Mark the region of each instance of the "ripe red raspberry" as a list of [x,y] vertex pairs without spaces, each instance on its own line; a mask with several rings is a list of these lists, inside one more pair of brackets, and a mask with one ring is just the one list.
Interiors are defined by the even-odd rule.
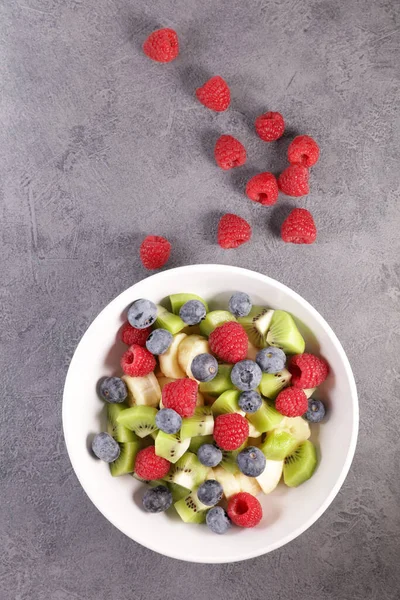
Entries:
[[129,346],[136,345],[140,346],[145,347],[146,341],[152,330],[150,327],[143,329],[137,329],[131,326],[129,322],[126,322],[121,329],[120,335],[122,342]]
[[263,205],[268,206],[275,204],[278,198],[279,191],[276,177],[271,173],[265,172],[256,175],[249,180],[246,187],[246,194],[250,199]]
[[215,417],[213,436],[216,443],[221,450],[232,451],[237,449],[244,444],[249,435],[249,425],[247,420],[241,415],[237,413],[227,413]]
[[152,32],[145,41],[143,45],[143,52],[151,59],[163,63],[168,63],[175,59],[179,53],[179,43],[177,33],[173,30],[169,28],[164,28]]
[[241,324],[231,321],[223,324],[215,328],[209,336],[209,345],[212,352],[221,360],[228,363],[236,363],[246,358],[248,350],[248,338],[245,330]]
[[276,398],[275,405],[276,409],[282,414],[288,417],[295,417],[304,415],[308,409],[308,400],[306,395],[302,389],[290,387],[281,391]]
[[121,359],[121,366],[125,374],[126,374],[132,377],[141,377],[146,375],[153,371],[156,365],[156,361],[154,357],[147,349],[133,343],[123,355]]
[[305,135],[295,137],[288,148],[288,159],[290,164],[294,165],[296,164],[304,166],[308,168],[316,164],[319,157],[319,147],[313,138]]
[[199,101],[205,106],[214,111],[221,112],[226,111],[230,104],[230,90],[227,84],[223,78],[219,76],[215,76],[210,79],[201,87],[196,89],[196,95]]
[[304,389],[317,387],[327,378],[329,371],[328,363],[323,359],[308,353],[304,353],[304,354],[293,356],[289,363],[289,370],[292,374],[291,383],[294,387]]
[[214,154],[217,165],[223,170],[227,170],[244,165],[246,161],[246,151],[244,146],[234,137],[229,135],[223,135],[217,140],[214,151]]
[[285,194],[289,196],[296,197],[307,195],[309,192],[309,173],[307,168],[301,165],[291,165],[282,172],[278,179],[279,189]]
[[218,243],[222,248],[227,249],[236,248],[250,240],[252,233],[251,225],[244,219],[236,215],[228,213],[221,217],[218,227]]
[[283,117],[280,113],[276,112],[267,112],[257,117],[255,124],[255,128],[258,135],[263,141],[269,142],[274,141],[278,139],[283,135],[285,126]]
[[147,236],[143,241],[140,247],[140,256],[142,263],[147,269],[152,270],[160,268],[165,265],[169,258],[171,250],[171,244],[166,238],[158,236]]
[[170,467],[170,462],[164,458],[156,455],[155,452],[155,446],[152,445],[139,451],[136,457],[135,464],[135,474],[147,481],[155,480],[164,478],[168,474]]
[[162,394],[162,402],[165,408],[170,408],[174,410],[182,417],[191,417],[194,413],[196,406],[198,390],[198,383],[194,380],[187,378],[183,378],[167,384],[163,387]]
[[282,240],[288,243],[301,244],[311,244],[316,240],[317,230],[312,215],[307,209],[297,208],[291,212],[282,225],[281,232]]
[[263,515],[262,507],[258,499],[254,496],[246,492],[241,492],[236,494],[229,499],[227,511],[230,518],[235,525],[248,528],[254,527],[260,523]]

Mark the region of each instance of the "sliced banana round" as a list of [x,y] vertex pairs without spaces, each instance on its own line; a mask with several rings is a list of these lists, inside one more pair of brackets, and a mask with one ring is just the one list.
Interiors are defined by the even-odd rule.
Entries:
[[192,374],[191,365],[193,360],[197,355],[205,353],[210,353],[210,348],[207,339],[199,335],[188,335],[180,344],[178,350],[178,360],[180,367],[190,379],[195,379]]
[[178,360],[178,353],[179,347],[182,342],[187,336],[183,333],[179,333],[174,336],[173,341],[167,352],[159,356],[159,361],[160,369],[164,376],[165,377],[171,378],[175,379],[184,378],[186,375],[185,371],[180,367]]
[[265,494],[271,493],[277,486],[281,478],[283,470],[284,461],[276,461],[267,459],[266,462],[265,468],[262,474],[256,478],[258,483]]
[[262,491],[261,487],[258,482],[256,478],[249,477],[240,472],[235,475],[235,478],[238,482],[240,486],[242,492],[246,492],[256,496]]
[[227,471],[221,467],[218,466],[213,468],[214,479],[220,483],[223,489],[224,496],[228,499],[232,496],[240,492],[241,488],[238,482],[233,474]]
[[154,407],[158,407],[161,397],[161,389],[159,384],[159,380],[155,377],[154,373],[151,373],[142,377],[132,377],[125,375],[122,377],[128,389],[128,397],[127,402],[129,406],[142,405]]

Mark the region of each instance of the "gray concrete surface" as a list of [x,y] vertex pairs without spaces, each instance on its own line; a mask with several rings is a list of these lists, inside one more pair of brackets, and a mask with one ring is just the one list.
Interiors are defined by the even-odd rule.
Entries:
[[[399,369],[400,340],[399,79],[399,3],[394,0],[305,1],[173,0],[3,0],[0,7],[1,54],[0,143],[1,196],[0,309],[1,369],[0,598],[6,600],[123,600],[127,599],[260,600],[392,600],[399,597],[400,522]],[[144,233],[165,234],[174,245],[170,266],[204,262],[233,264],[261,271],[291,286],[309,300],[333,326],[349,355],[359,387],[361,414],[359,442],[354,464],[340,494],[320,521],[288,547],[250,562],[219,566],[191,565],[156,555],[125,538],[99,514],[82,491],[68,460],[61,430],[61,395],[68,363],[81,336],[99,310],[121,291],[147,275],[138,260],[138,246]],[[274,209],[253,205],[241,192],[248,176],[260,169],[278,172],[285,166],[285,149],[294,133],[314,135],[322,147],[321,160],[312,171],[310,196],[297,200],[281,197]],[[313,248],[283,245],[276,233],[290,206],[307,206],[315,216],[320,236]],[[150,62],[139,49],[146,35],[157,25],[173,26],[180,33],[181,55],[173,64],[161,65]],[[218,216],[227,209],[249,219],[254,226],[254,240],[236,251],[224,251],[214,244]],[[222,74],[232,86],[232,108],[223,115],[212,114],[196,102],[193,90],[211,74]],[[212,160],[212,144],[220,132],[237,135],[248,148],[248,164],[232,173],[218,171]],[[264,110],[280,110],[286,118],[288,135],[274,145],[266,145],[255,136],[251,123]]]

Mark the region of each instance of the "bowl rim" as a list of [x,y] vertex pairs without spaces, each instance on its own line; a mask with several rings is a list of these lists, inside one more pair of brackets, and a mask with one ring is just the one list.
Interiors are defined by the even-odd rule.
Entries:
[[[359,424],[359,407],[357,390],[354,375],[348,358],[340,341],[324,317],[306,300],[299,294],[284,284],[268,276],[249,269],[229,265],[204,263],[177,267],[159,272],[142,279],[120,293],[104,307],[88,326],[75,349],[66,375],[63,392],[62,409],[62,421],[64,438],[69,458],[75,474],[84,491],[94,505],[107,520],[130,539],[160,554],[179,560],[204,564],[231,563],[251,559],[273,551],[285,545],[301,535],[317,521],[332,503],[342,486],[346,478],[353,460],[357,443]],[[257,279],[262,283],[268,283],[290,296],[312,314],[322,327],[326,330],[342,361],[349,383],[351,394],[353,417],[353,424],[348,452],[339,476],[329,494],[319,508],[307,521],[287,535],[264,550],[249,551],[237,557],[219,560],[219,557],[211,559],[197,557],[193,559],[187,556],[182,556],[172,548],[169,553],[162,552],[149,540],[136,539],[121,528],[114,519],[112,512],[100,509],[93,495],[84,485],[84,473],[80,470],[80,466],[75,459],[72,449],[73,437],[67,427],[67,400],[69,384],[72,374],[77,350],[88,331],[113,305],[118,303],[120,297],[137,286],[145,280],[159,279],[175,275],[183,275],[188,271],[196,273],[205,269],[212,271],[228,271]]]

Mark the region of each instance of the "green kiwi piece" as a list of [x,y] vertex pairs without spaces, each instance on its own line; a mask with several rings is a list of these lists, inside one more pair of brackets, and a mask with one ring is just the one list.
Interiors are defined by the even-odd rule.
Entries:
[[274,400],[282,389],[288,385],[291,379],[292,375],[287,369],[284,369],[278,373],[274,374],[263,373],[259,388],[260,391],[263,396],[268,398]]
[[258,348],[262,348],[267,346],[267,335],[274,312],[275,311],[266,307],[257,306],[253,306],[250,312],[247,316],[238,318],[238,322],[243,326],[249,338],[250,342]]
[[277,411],[273,405],[265,400],[264,399],[262,405],[256,412],[251,414],[247,414],[247,418],[254,426],[258,431],[263,433],[274,429],[280,424],[284,417],[282,414]]
[[315,446],[308,440],[306,440],[297,447],[294,452],[285,458],[283,470],[284,482],[289,487],[296,487],[298,486],[310,478],[314,473],[317,463],[317,458]]
[[233,365],[223,364],[218,365],[218,372],[216,376],[212,380],[208,382],[204,382],[200,383],[199,387],[199,391],[214,397],[218,397],[225,391],[231,389],[235,389],[231,381],[230,375],[233,367]]
[[267,459],[280,461],[284,459],[293,452],[298,445],[296,438],[286,431],[275,429],[268,434],[265,442],[260,447],[260,449],[264,454]]
[[155,441],[155,454],[166,459],[172,463],[176,463],[188,449],[190,443],[190,439],[184,440],[180,439],[179,434],[167,434],[162,431],[158,431]]
[[242,448],[234,451],[222,451],[223,456],[222,460],[218,466],[223,468],[224,470],[234,474],[238,473],[239,469],[237,463],[237,457],[239,453]]
[[[176,502],[186,497],[190,494],[190,490],[178,484],[172,483],[174,482],[169,482],[167,485],[171,492],[173,498],[173,502]],[[165,481],[164,484],[165,486]]]
[[293,318],[289,313],[281,310],[275,310],[272,317],[269,330],[267,336],[267,341],[268,345],[274,346],[282,349],[287,354],[302,354],[305,349],[305,342],[297,327]]
[[229,413],[233,413],[237,412],[243,415],[246,414],[240,408],[238,403],[240,396],[241,392],[236,390],[227,390],[220,395],[211,406],[212,412],[215,417],[222,414]]
[[138,439],[134,432],[129,429],[121,424],[117,423],[117,418],[121,412],[127,409],[127,405],[118,403],[114,404],[109,403],[107,406],[107,429],[109,434],[118,442],[133,442],[138,440]]
[[195,409],[194,415],[191,417],[183,419],[180,431],[180,436],[181,440],[187,440],[195,436],[207,436],[213,433],[214,425],[214,418],[212,412],[211,407],[207,406],[203,406]]
[[157,413],[157,409],[152,407],[139,405],[141,406],[136,406],[123,410],[116,419],[118,424],[120,424],[134,432],[138,437],[143,438],[157,430],[155,419]]
[[174,336],[187,326],[178,315],[175,315],[160,305],[157,305],[158,312],[157,313],[157,318],[154,325],[155,328],[162,328],[167,330]]
[[191,300],[197,300],[201,302],[205,307],[207,313],[209,310],[208,305],[203,298],[195,294],[185,293],[180,293],[176,294],[169,295],[169,297],[171,304],[172,311],[175,315],[179,315],[179,312],[182,306],[187,302]]
[[121,443],[120,446],[121,451],[119,456],[117,460],[109,464],[111,475],[114,476],[119,476],[125,474],[134,472],[135,459],[137,454],[141,447],[139,441]]
[[208,313],[205,318],[200,324],[200,332],[202,336],[208,337],[213,330],[217,327],[228,321],[236,321],[236,318],[230,312],[222,310],[216,310]]
[[197,454],[197,452],[200,446],[204,444],[212,444],[214,443],[214,439],[212,435],[209,435],[205,436],[195,436],[191,438],[190,443],[188,450],[193,453]]
[[205,521],[206,512],[210,507],[203,504],[198,500],[196,491],[192,493],[176,502],[175,502],[174,506],[177,512],[181,518],[185,523],[201,523]]
[[190,490],[192,490],[203,482],[207,476],[208,468],[202,465],[195,454],[187,452],[171,467],[170,471],[166,477],[166,481],[175,483]]

